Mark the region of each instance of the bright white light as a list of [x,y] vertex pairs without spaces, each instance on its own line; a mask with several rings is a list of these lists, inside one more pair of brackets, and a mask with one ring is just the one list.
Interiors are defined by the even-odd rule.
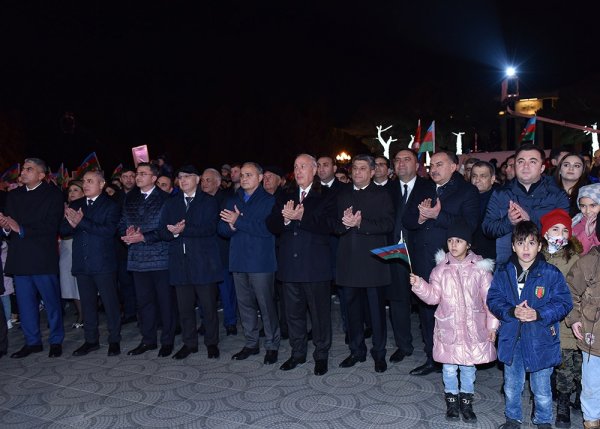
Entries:
[[507,77],[512,77],[516,75],[516,69],[513,67],[507,67],[506,72]]

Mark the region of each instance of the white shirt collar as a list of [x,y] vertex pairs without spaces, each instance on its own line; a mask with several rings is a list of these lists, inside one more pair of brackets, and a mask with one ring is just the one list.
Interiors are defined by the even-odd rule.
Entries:
[[379,183],[375,181],[373,181],[374,184],[378,186],[384,186],[388,183],[388,179],[387,179],[383,182]]
[[333,184],[335,180],[335,177],[333,177],[329,182],[325,182],[321,181],[321,184],[324,186],[331,187]]
[[26,189],[29,193],[29,191],[32,191],[36,189],[40,186],[41,186],[42,182],[41,180],[40,183],[33,188],[28,188],[26,185]]

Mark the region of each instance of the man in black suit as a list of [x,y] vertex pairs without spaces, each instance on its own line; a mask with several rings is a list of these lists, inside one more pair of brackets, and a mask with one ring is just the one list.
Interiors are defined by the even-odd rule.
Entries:
[[369,312],[371,316],[373,345],[371,354],[375,362],[375,372],[383,372],[388,368],[385,360],[386,346],[386,324],[384,286],[389,285],[391,281],[389,267],[370,252],[371,249],[386,246],[388,242],[388,236],[394,229],[394,210],[392,200],[386,190],[371,183],[374,173],[375,163],[373,157],[366,155],[358,155],[353,159],[352,170],[353,186],[342,190],[337,197],[337,207],[336,232],[340,234],[340,238],[337,256],[337,269],[336,278],[339,285],[346,287],[345,291],[347,308],[349,345],[351,354],[340,363],[340,367],[346,368],[365,361],[367,350],[364,337],[364,321],[363,302],[367,299]]
[[20,178],[24,186],[18,188],[8,193],[5,214],[0,213],[0,226],[10,240],[5,270],[9,274],[13,275],[25,344],[22,349],[12,354],[12,358],[23,358],[32,353],[41,352],[43,349],[39,324],[39,295],[44,302],[50,329],[49,343],[50,343],[49,357],[58,357],[62,355],[62,344],[64,336],[60,290],[58,278],[58,255],[57,236],[64,209],[62,195],[59,189],[45,181],[46,173],[46,165],[43,160],[36,158],[28,158],[24,162]]
[[217,240],[216,230],[219,219],[219,206],[216,198],[204,192],[199,188],[200,174],[194,165],[188,165],[181,168],[178,173],[179,184],[181,192],[167,201],[161,216],[160,231],[161,238],[169,242],[169,274],[170,284],[175,287],[182,331],[183,346],[172,358],[177,359],[184,359],[192,353],[198,352],[198,338],[195,306],[197,301],[202,309],[203,323],[205,328],[204,339],[209,359],[217,359],[220,354],[218,347],[219,335],[219,324],[217,310],[218,283],[223,279],[221,261]]
[[279,235],[278,262],[277,278],[282,282],[283,297],[285,301],[287,323],[292,355],[279,369],[287,371],[306,361],[308,339],[307,334],[307,309],[310,313],[313,341],[315,345],[313,356],[315,362],[314,375],[324,375],[328,369],[328,356],[331,345],[331,304],[330,300],[331,264],[330,240],[329,234],[333,232],[333,223],[336,214],[335,203],[328,188],[321,186],[319,182],[314,180],[317,169],[317,163],[314,157],[303,153],[297,157],[294,164],[294,174],[297,186],[280,195],[267,222],[268,229],[274,234]]
[[64,218],[61,227],[61,234],[73,236],[73,255],[72,274],[76,277],[81,300],[84,328],[85,343],[73,352],[73,356],[82,356],[99,349],[99,341],[97,296],[100,294],[106,315],[109,335],[108,340],[109,345],[108,356],[120,355],[120,314],[117,283],[116,281],[117,261],[114,249],[114,238],[120,218],[120,206],[102,191],[105,184],[103,171],[88,171],[83,178],[83,190],[85,197],[74,201],[65,209]]
[[[390,362],[395,363],[402,361],[404,357],[412,355],[414,348],[412,342],[411,321],[410,317],[411,309],[411,287],[409,281],[410,268],[407,263],[398,259],[391,262],[390,266],[392,278],[392,283],[387,289],[387,296],[390,306],[390,319],[397,349],[390,357]],[[410,233],[404,226],[402,219],[407,207],[413,196],[413,191],[428,185],[428,181],[416,175],[419,165],[417,156],[413,151],[406,149],[398,152],[393,159],[395,171],[398,180],[392,182],[393,199],[396,212],[394,231],[392,235],[391,245],[403,241],[408,245],[409,254],[413,252],[414,247],[411,238]]]
[[[415,188],[402,219],[404,227],[409,231],[412,244],[412,252],[415,256],[411,259],[413,272],[420,277],[427,279],[435,265],[435,253],[445,246],[448,227],[460,219],[467,223],[472,233],[480,222],[479,197],[477,188],[464,180],[463,176],[457,172],[458,160],[454,153],[443,151],[438,151],[431,157],[430,176],[432,181],[421,187]],[[419,309],[421,326],[427,359],[426,363],[412,370],[410,375],[425,375],[441,369],[435,364],[432,357],[433,341],[434,317],[436,306],[431,306],[419,301]]]

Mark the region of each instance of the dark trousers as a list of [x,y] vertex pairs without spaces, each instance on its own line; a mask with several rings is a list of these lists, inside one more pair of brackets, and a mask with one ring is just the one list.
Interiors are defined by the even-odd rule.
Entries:
[[292,349],[292,358],[305,358],[307,354],[307,309],[309,310],[311,319],[313,342],[315,346],[313,356],[314,360],[327,360],[331,343],[332,334],[331,319],[330,280],[325,282],[291,283],[284,282],[282,286],[285,303],[289,338]]
[[169,283],[169,279],[168,270],[157,270],[159,271],[137,272],[133,272],[134,281],[140,329],[142,336],[142,342],[146,344],[157,344],[158,317],[160,319],[162,327],[160,341],[162,345],[173,345],[175,328],[176,314],[176,304],[173,287]]
[[59,283],[57,275],[42,275],[20,276],[16,275],[14,278],[15,289],[17,297],[20,315],[21,326],[25,339],[26,345],[42,345],[40,327],[39,302],[38,293],[44,302],[50,329],[49,344],[62,344],[64,337],[64,329],[62,315],[62,307]]
[[396,345],[398,349],[407,354],[411,354],[414,349],[412,342],[411,321],[411,287],[409,281],[408,271],[402,267],[391,267],[392,277],[392,285],[390,285],[388,290],[393,289],[388,295],[389,299],[389,315]]
[[118,269],[117,273],[119,297],[122,307],[123,317],[130,317],[136,315],[136,296],[132,273],[127,270],[127,258],[123,260],[118,258]]
[[346,287],[344,292],[345,294],[348,312],[348,325],[349,347],[352,354],[361,357],[366,356],[367,347],[365,343],[364,332],[365,317],[363,310],[363,306],[366,300],[371,318],[372,328],[372,345],[371,354],[374,360],[384,360],[386,352],[386,343],[387,329],[385,309],[385,294],[384,287],[374,287],[364,288]]
[[4,307],[0,302],[0,353],[7,353],[8,347],[8,332],[7,321],[4,309]]
[[225,327],[237,325],[237,300],[235,292],[235,288],[232,275],[227,268],[223,270],[224,280],[218,284],[219,293],[223,309],[224,325]]
[[120,314],[119,303],[116,279],[116,273],[112,273],[89,275],[76,275],[78,288],[81,302],[84,325],[84,333],[85,341],[89,343],[95,343],[99,342],[98,315],[98,307],[97,296],[99,293],[104,307],[107,320],[108,338],[108,343],[117,343],[121,341],[120,328]]
[[435,322],[435,318],[434,316],[437,306],[435,305],[429,305],[419,300],[419,314],[421,329],[424,345],[424,350],[426,354],[429,361],[433,361],[432,353],[433,347],[433,334]]
[[278,305],[278,317],[280,329],[282,335],[286,334],[289,335],[288,331],[288,327],[286,305],[286,301],[284,295],[284,287],[282,281],[275,279],[275,287],[276,301]]
[[195,303],[198,302],[201,308],[203,316],[203,323],[205,328],[204,343],[206,346],[218,344],[219,336],[219,326],[217,308],[217,296],[218,288],[216,283],[199,285],[179,285],[175,286],[179,313],[179,317],[182,329],[182,338],[184,345],[193,348],[198,348],[198,343],[197,322],[196,318]]

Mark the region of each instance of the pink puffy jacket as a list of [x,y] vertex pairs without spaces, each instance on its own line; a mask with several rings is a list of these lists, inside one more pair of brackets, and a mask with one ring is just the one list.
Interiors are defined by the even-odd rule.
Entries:
[[438,305],[435,315],[433,358],[436,362],[461,365],[472,365],[490,362],[496,360],[496,351],[493,342],[488,341],[489,331],[498,329],[499,322],[486,307],[487,294],[492,280],[493,262],[471,252],[461,261],[456,260],[452,255],[439,250],[436,256],[437,266],[431,271],[430,284],[423,280],[412,288],[415,294],[427,304]]

